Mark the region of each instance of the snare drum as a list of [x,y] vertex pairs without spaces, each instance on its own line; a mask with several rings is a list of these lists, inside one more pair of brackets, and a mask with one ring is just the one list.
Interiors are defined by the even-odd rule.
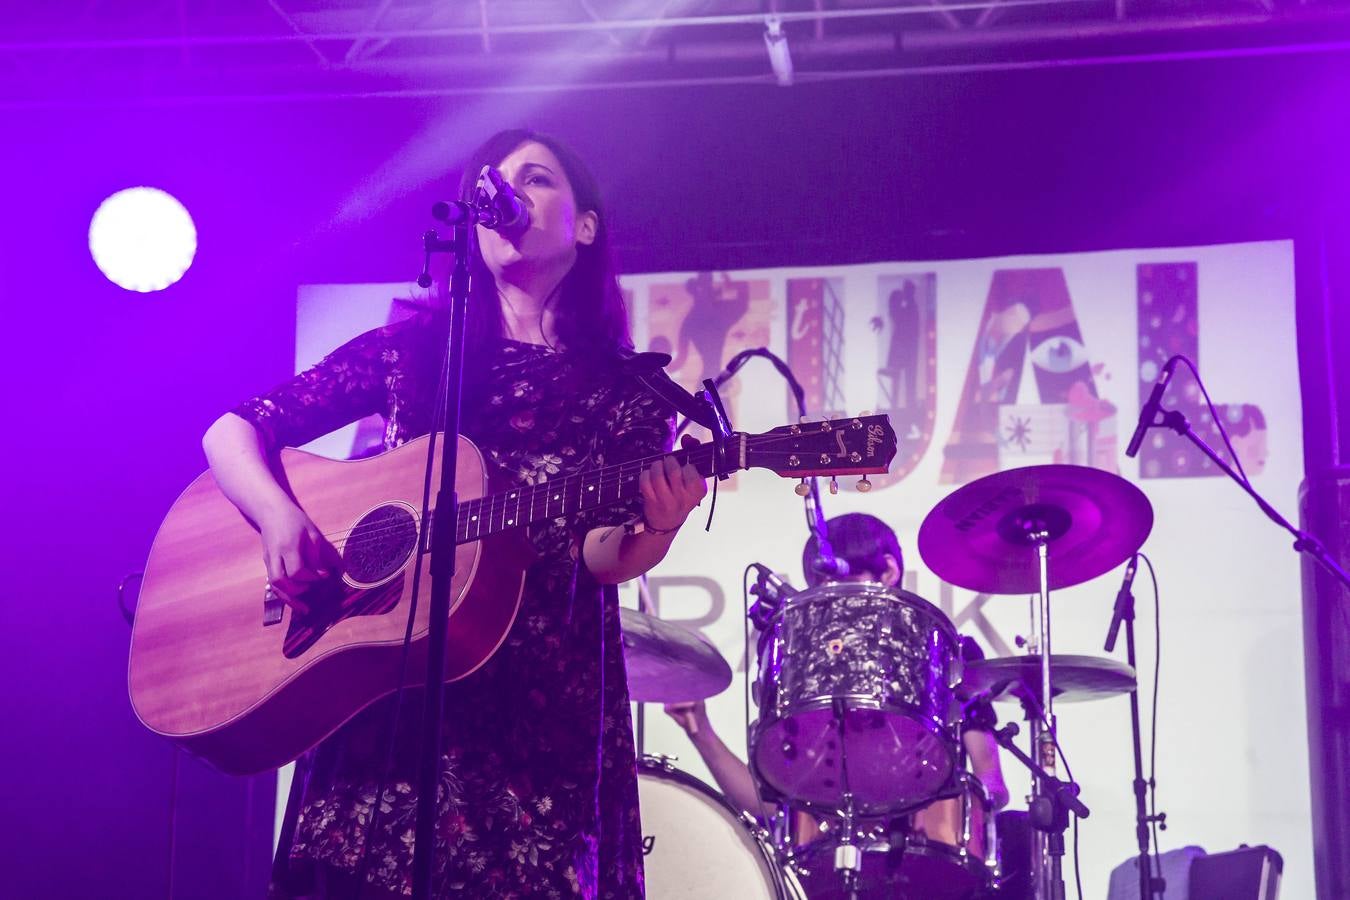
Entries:
[[742,900],[805,900],[794,876],[779,865],[767,835],[746,816],[739,814],[709,786],[656,757],[643,757],[638,764],[639,790],[647,896],[653,900],[727,898]]
[[[902,845],[892,847],[883,831],[872,832],[859,842],[863,849],[861,870],[857,885],[859,897],[883,897],[898,900],[967,900],[988,895],[999,883],[999,855],[994,819],[982,787],[973,777],[961,773],[959,796],[936,801],[910,816]],[[797,851],[793,863],[810,900],[847,900],[842,875],[833,868],[837,837],[828,835]]]
[[823,812],[842,811],[846,788],[859,815],[878,815],[911,809],[926,803],[952,782],[960,744],[955,727],[960,710],[953,689],[961,677],[960,641],[952,624],[938,608],[912,593],[869,583],[830,583],[793,595],[770,623],[761,660],[758,688],[761,717],[753,733],[752,764],[759,778],[790,801]]

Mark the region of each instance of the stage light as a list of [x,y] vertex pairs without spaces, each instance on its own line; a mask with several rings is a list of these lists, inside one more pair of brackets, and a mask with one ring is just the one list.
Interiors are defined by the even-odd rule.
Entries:
[[127,290],[145,293],[161,290],[177,282],[192,264],[197,248],[197,233],[191,217],[183,205],[170,194],[156,188],[141,186],[119,191],[103,201],[93,215],[89,229],[90,252],[97,266],[109,280]]
[[766,28],[764,39],[772,70],[779,86],[787,87],[793,84],[794,71],[787,36],[782,27],[782,20],[776,16],[770,16],[765,19]]

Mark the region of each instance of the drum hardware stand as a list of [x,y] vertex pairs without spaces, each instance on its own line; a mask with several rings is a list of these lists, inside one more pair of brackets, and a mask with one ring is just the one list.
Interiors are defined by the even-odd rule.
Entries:
[[839,844],[834,849],[834,869],[842,873],[844,889],[849,900],[858,900],[857,885],[862,862],[861,851],[855,842],[855,819],[854,798],[851,790],[847,762],[847,748],[845,732],[845,710],[842,698],[834,697],[832,701],[832,708],[839,732],[840,747],[841,777],[843,785],[843,814]]
[[[997,742],[1032,772],[1034,789],[1029,808],[1029,818],[1039,841],[1048,848],[1048,878],[1037,877],[1035,883],[1037,900],[1064,900],[1065,890],[1062,875],[1062,859],[1064,852],[1064,833],[1068,826],[1070,812],[1085,820],[1091,812],[1078,798],[1080,787],[1074,782],[1060,779],[1022,751],[1012,739],[1020,731],[1016,723],[1009,723],[992,733]],[[1038,711],[1029,703],[1023,705],[1032,724],[1033,746],[1039,718]],[[1042,889],[1048,889],[1049,894],[1043,894]]]

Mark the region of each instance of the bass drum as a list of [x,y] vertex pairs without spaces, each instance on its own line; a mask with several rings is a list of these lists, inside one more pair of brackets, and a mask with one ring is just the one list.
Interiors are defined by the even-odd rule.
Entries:
[[741,900],[805,900],[794,876],[779,865],[766,834],[701,781],[657,758],[644,756],[638,763],[638,783],[642,825],[646,896],[652,900],[703,900],[726,897]]
[[[891,847],[883,830],[861,839],[863,853],[857,894],[861,898],[883,897],[889,900],[965,900],[1004,895],[993,891],[1000,886],[1000,856],[995,821],[983,788],[973,776],[962,773],[958,780],[960,795],[935,801],[904,820],[904,844]],[[794,861],[810,900],[848,900],[842,877],[834,868],[835,837],[827,835],[797,850]]]

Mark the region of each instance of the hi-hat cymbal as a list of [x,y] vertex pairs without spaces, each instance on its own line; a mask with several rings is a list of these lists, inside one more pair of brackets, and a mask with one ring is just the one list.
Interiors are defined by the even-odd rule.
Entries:
[[1030,594],[1040,591],[1039,560],[1033,535],[1039,531],[1047,536],[1049,590],[1081,584],[1114,569],[1140,549],[1152,528],[1153,508],[1141,490],[1119,476],[1099,469],[1073,465],[1040,465],[995,473],[963,486],[941,501],[926,517],[917,536],[920,554],[933,573],[953,585],[990,594]]
[[703,637],[688,629],[629,608],[621,608],[622,639],[631,701],[640,702],[665,703],[704,699],[720,693],[731,684],[732,669],[716,648]]
[[[1136,687],[1135,669],[1116,660],[1104,657],[1058,654],[1050,654],[1051,689],[1054,703],[1082,702],[1130,692]],[[985,659],[967,663],[964,668],[962,692],[990,691],[994,701],[1019,701],[1027,695],[1039,701],[1041,694],[1041,656],[1033,655]]]

